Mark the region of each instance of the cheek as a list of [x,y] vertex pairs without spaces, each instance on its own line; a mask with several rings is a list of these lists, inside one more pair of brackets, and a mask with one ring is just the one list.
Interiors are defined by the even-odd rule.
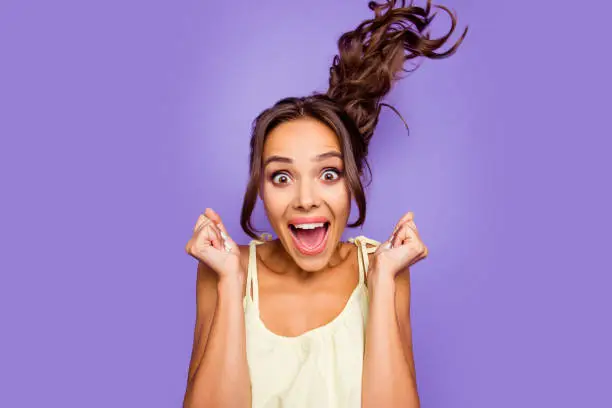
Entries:
[[290,196],[286,188],[284,189],[279,189],[265,184],[262,188],[262,200],[268,217],[271,222],[273,222],[284,215],[290,202]]
[[330,190],[328,196],[326,200],[334,212],[336,217],[341,218],[348,218],[350,210],[350,193],[346,183],[342,183],[337,186],[337,188]]

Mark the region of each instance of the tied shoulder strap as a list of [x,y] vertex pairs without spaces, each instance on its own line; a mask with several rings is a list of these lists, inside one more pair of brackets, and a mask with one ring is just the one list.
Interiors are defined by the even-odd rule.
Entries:
[[[377,249],[380,244],[378,241],[368,238],[364,236],[359,236],[354,238],[350,238],[349,241],[355,244],[358,248],[359,279],[359,283],[364,283],[365,279],[369,266],[369,259],[368,254],[374,253]],[[371,245],[369,248],[367,244]]]

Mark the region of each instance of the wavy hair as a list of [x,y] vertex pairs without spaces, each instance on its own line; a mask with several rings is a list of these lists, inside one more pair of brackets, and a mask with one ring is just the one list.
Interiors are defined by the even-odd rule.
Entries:
[[[277,126],[285,122],[306,117],[316,119],[330,127],[339,138],[343,156],[347,183],[359,211],[358,219],[347,227],[363,226],[366,214],[366,201],[362,179],[366,168],[371,182],[371,172],[367,160],[368,146],[377,124],[381,108],[385,106],[391,109],[403,119],[396,109],[382,101],[402,72],[413,72],[404,67],[406,61],[422,57],[433,59],[442,59],[453,55],[466,36],[468,29],[464,30],[459,39],[445,51],[438,51],[446,44],[455,30],[457,21],[455,14],[441,4],[433,6],[429,0],[423,8],[412,4],[406,5],[406,1],[388,0],[382,3],[371,1],[368,6],[374,13],[374,17],[364,21],[353,30],[345,33],[338,39],[338,53],[334,58],[330,70],[329,87],[326,93],[314,93],[308,96],[284,98],[259,114],[253,123],[250,144],[250,175],[245,192],[241,215],[241,227],[251,238],[258,238],[250,217],[256,204],[262,177],[262,156],[267,135]],[[432,39],[427,31],[436,14],[431,8],[441,9],[451,17],[451,27],[445,35]]]

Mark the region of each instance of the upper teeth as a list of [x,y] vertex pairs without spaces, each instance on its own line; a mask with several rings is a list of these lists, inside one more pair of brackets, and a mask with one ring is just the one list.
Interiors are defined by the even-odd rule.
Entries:
[[294,224],[295,229],[296,228],[305,229],[314,229],[316,228],[323,227],[325,223],[310,223],[308,224]]

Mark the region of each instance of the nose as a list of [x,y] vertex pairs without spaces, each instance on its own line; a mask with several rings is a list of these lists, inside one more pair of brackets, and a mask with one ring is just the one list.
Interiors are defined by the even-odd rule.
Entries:
[[301,180],[298,185],[297,194],[295,201],[295,207],[302,210],[307,211],[316,208],[320,205],[320,200],[318,192],[317,193],[316,183],[311,182],[306,180]]

